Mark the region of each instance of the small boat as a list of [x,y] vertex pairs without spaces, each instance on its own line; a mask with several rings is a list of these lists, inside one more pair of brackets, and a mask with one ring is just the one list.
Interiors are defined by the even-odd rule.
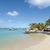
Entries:
[[15,28],[9,28],[9,31],[14,31],[18,29]]

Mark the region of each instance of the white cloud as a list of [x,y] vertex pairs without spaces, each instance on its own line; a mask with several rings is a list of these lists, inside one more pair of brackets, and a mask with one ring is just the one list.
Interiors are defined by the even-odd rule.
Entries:
[[50,0],[26,0],[24,1],[28,3],[32,6],[35,6],[39,8],[45,8],[49,6],[50,6]]
[[16,11],[11,11],[13,12],[8,12],[7,15],[12,16],[18,16],[20,14]]

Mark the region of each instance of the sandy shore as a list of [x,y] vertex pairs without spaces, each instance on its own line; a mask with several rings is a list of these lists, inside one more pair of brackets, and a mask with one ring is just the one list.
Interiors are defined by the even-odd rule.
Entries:
[[[43,34],[40,33],[40,34],[28,34],[28,36],[21,39],[15,39],[14,40],[12,39],[12,40],[9,40],[6,42],[6,41],[3,44],[0,44],[0,50],[36,50],[36,48],[39,48],[38,50],[40,50],[40,48],[39,47],[42,45],[43,46],[44,43],[44,45],[47,44],[45,42],[48,42],[49,39],[48,38],[50,38],[50,36],[48,36],[46,35],[46,36]],[[49,42],[50,42],[50,41]],[[48,44],[48,43],[47,43]],[[37,47],[38,46],[38,47]]]
[[26,50],[50,50],[50,35],[46,35],[47,38],[39,44],[35,45],[25,49]]

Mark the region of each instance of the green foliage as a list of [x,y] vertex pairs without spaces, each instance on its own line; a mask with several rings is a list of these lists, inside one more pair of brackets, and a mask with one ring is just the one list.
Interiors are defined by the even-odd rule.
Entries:
[[50,19],[49,19],[44,23],[34,23],[30,24],[30,27],[33,31],[33,29],[38,28],[38,30],[42,30],[45,29],[49,24],[50,26]]
[[49,18],[46,22],[47,27],[49,24],[50,26],[50,20]]
[[32,28],[30,29],[34,29],[37,28],[37,24],[36,23],[32,23],[30,27]]
[[44,29],[45,28],[45,24],[43,23],[38,23],[38,27],[36,27],[40,30]]

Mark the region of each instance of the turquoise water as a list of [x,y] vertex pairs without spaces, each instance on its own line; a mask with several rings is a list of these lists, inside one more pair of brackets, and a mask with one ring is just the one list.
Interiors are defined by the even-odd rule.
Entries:
[[14,49],[18,50],[22,50],[28,46],[32,45],[33,44],[29,37],[31,37],[27,34],[25,34],[25,29],[21,29],[20,27],[20,29],[18,28],[17,30],[13,31],[8,31],[10,30],[6,28],[4,29],[0,29],[0,50],[13,50],[11,49],[16,50]]
[[[30,34],[25,34],[25,29],[21,29],[20,27],[20,29],[18,28],[17,30],[13,31],[8,31],[10,30],[6,28],[2,29],[4,28],[0,29],[0,50],[24,50],[26,48],[31,46],[40,42],[39,40],[35,40],[39,38],[41,39],[43,38],[40,38],[44,36],[42,35],[41,37],[41,33],[40,35],[36,34],[38,35],[34,34],[33,35],[33,39],[31,34],[31,37]],[[37,37],[37,38],[36,39],[36,37]],[[33,40],[34,40],[34,41],[33,42]]]
[[8,40],[16,38],[19,39],[21,39],[25,37],[27,35],[23,33],[26,33],[24,31],[26,30],[24,29],[18,29],[14,31],[10,31],[7,29],[0,29],[0,41],[2,40],[6,40],[10,39]]

